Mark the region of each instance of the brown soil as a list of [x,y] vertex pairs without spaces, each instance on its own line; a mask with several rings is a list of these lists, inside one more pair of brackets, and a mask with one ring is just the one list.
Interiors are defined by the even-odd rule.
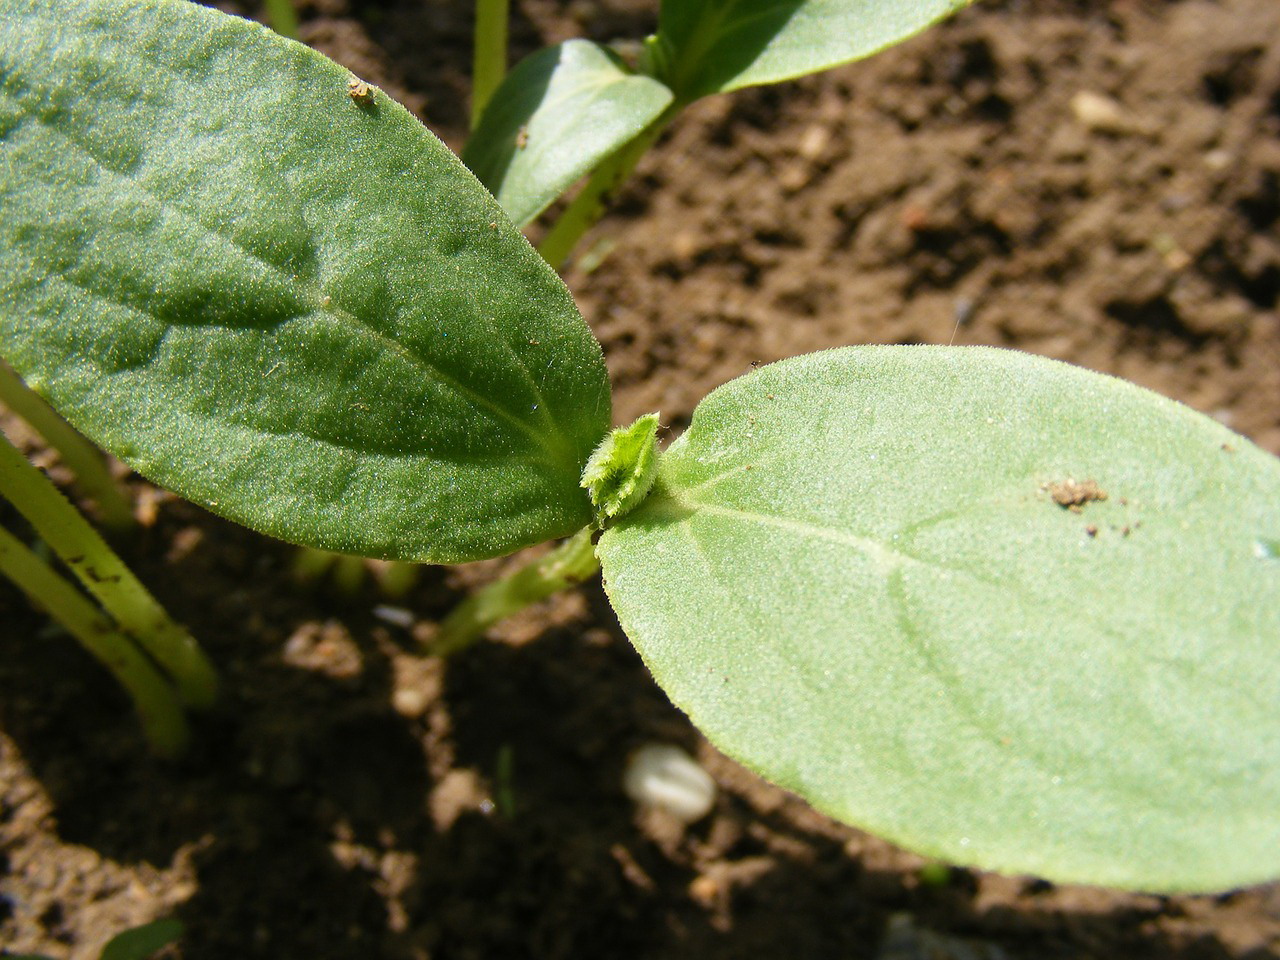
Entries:
[[[648,679],[594,583],[525,614],[449,664],[412,655],[413,636],[503,563],[426,570],[404,603],[420,621],[411,631],[380,621],[372,585],[349,595],[292,581],[293,552],[135,484],[159,519],[119,548],[175,614],[192,627],[225,672],[222,706],[199,723],[197,749],[176,766],[149,760],[120,693],[87,657],[0,582],[0,944],[85,960],[116,930],[169,913],[188,923],[181,958],[824,958],[1259,958],[1280,956],[1280,886],[1202,897],[1147,897],[925,866],[920,859],[822,817],[714,753]],[[814,78],[697,103],[646,161],[618,209],[590,237],[568,279],[608,354],[620,422],[656,408],[679,430],[706,391],[760,362],[824,347],[873,341],[1007,344],[1119,374],[1203,409],[1280,453],[1280,5],[1273,0],[1010,0],[987,4],[891,53]],[[388,0],[355,8],[343,0],[315,0],[304,12],[307,39],[411,105],[456,148],[465,122],[468,1]],[[619,785],[626,752],[651,739],[684,745],[703,761],[722,789],[712,816],[688,829],[636,812]],[[637,0],[518,0],[513,41],[521,51],[571,35],[638,37],[652,27],[654,4]]]

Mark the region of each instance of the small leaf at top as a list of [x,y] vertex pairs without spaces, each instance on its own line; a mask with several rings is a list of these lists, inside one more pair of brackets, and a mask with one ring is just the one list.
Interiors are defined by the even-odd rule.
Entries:
[[1215,890],[1280,877],[1280,555],[1280,462],[1208,418],[1131,384],[1030,355],[979,348],[869,347],[824,352],[777,363],[721,387],[700,403],[689,429],[660,458],[657,483],[644,503],[603,533],[598,546],[608,593],[624,628],[664,690],[721,749],[835,817],[942,860],[1062,880],[1162,891]]
[[625,514],[639,505],[651,489],[656,476],[658,455],[656,443],[659,414],[642,415],[629,427],[615,429],[608,434],[589,458],[582,475],[581,486],[588,491],[597,512],[597,522],[602,525]]
[[921,31],[966,5],[972,0],[662,0],[656,53],[661,67],[659,74],[685,101],[714,93],[794,78],[872,55]]
[[610,399],[602,355],[562,283],[521,237],[473,175],[405,109],[319,54],[248,21],[179,0],[0,0],[0,353],[82,431],[150,478],[230,518],[282,538],[340,551],[439,562],[478,559],[572,532],[592,521],[591,505],[577,484],[585,461],[610,424]]
[[490,101],[480,124],[463,151],[464,162],[493,193],[518,227],[530,222],[573,183],[646,128],[674,98],[670,89],[653,78],[633,74],[611,51],[585,40],[576,39],[536,52],[521,62],[505,79]]

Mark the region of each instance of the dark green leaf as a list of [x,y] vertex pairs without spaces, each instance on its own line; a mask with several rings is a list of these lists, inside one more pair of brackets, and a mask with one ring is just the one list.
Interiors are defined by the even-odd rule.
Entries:
[[433,561],[473,560],[571,532],[592,519],[579,471],[610,423],[608,385],[601,354],[564,287],[513,228],[478,181],[404,109],[322,56],[252,23],[179,0],[63,2],[0,0],[0,352],[77,427],[153,480],[242,523],[286,539],[342,551]]
[[789,79],[868,56],[909,37],[966,5],[971,0],[662,0],[657,52],[661,65],[659,75],[686,101],[712,93]]
[[625,630],[666,692],[720,748],[827,812],[934,858],[1050,878],[1161,891],[1220,889],[1280,876],[1280,556],[1280,462],[1203,415],[1124,382],[1028,355],[978,348],[868,347],[814,354],[769,366],[714,391],[697,409],[691,427],[662,457],[651,497],[604,534],[598,546],[610,596]]
[[497,198],[518,227],[533,220],[568,187],[654,121],[673,98],[670,89],[652,78],[632,74],[610,51],[586,40],[571,40],[528,56],[507,76],[490,101],[481,122],[463,152],[463,160]]
[[162,948],[175,942],[184,934],[184,926],[181,921],[171,918],[165,918],[127,930],[113,937],[106,945],[101,954],[100,960],[146,960]]

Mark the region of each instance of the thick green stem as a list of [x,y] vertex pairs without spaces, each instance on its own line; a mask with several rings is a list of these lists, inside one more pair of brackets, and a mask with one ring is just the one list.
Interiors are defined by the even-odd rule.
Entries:
[[200,708],[211,705],[216,695],[217,681],[214,669],[192,637],[172,619],[80,513],[62,495],[55,486],[12,445],[0,437],[0,495],[11,501],[120,627],[132,636],[172,678],[184,703]]
[[28,387],[8,365],[0,360],[0,401],[37,431],[58,453],[64,463],[75,475],[77,483],[86,494],[96,502],[103,525],[114,530],[126,530],[135,524],[130,502],[110,473],[100,452],[65,421],[37,394]]
[[156,753],[169,757],[180,754],[188,742],[187,723],[173,689],[143,653],[76,589],[8,531],[0,527],[0,573],[12,581],[78,640],[90,653],[106,667],[129,694],[147,737]]
[[480,637],[487,628],[529,605],[586,580],[600,569],[592,540],[594,528],[585,528],[551,552],[469,596],[446,617],[430,646],[431,653],[447,656],[467,647]]
[[586,184],[549,230],[538,247],[539,252],[554,269],[559,270],[582,237],[602,216],[639,161],[683,107],[683,103],[677,102],[670,105],[652,124],[596,167]]
[[476,0],[476,15],[474,40],[472,84],[472,98],[470,126],[473,131],[478,126],[486,106],[505,76],[507,63],[509,6],[509,0]]

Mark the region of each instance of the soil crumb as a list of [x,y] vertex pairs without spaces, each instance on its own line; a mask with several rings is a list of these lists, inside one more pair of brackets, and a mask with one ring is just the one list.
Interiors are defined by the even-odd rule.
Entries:
[[1049,493],[1054,502],[1065,509],[1079,512],[1084,504],[1096,501],[1104,501],[1108,499],[1108,494],[1100,488],[1094,479],[1079,481],[1069,478],[1064,481],[1048,483],[1043,486]]

